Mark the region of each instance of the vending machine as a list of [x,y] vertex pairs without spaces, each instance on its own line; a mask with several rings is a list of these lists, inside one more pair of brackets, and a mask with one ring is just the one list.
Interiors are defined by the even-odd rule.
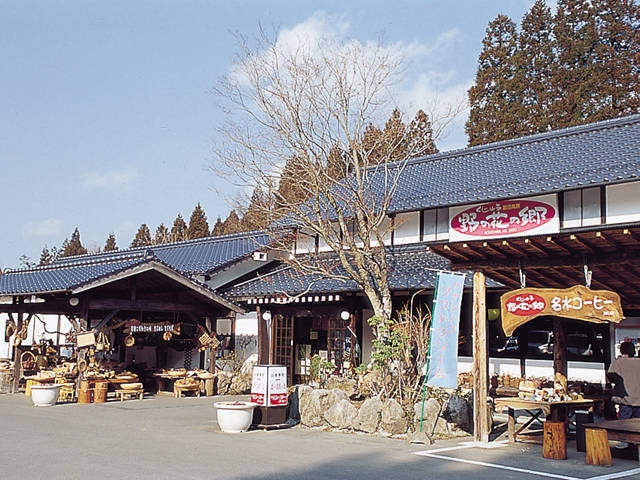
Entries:
[[254,416],[253,423],[258,427],[272,427],[287,426],[286,421],[286,410],[288,401],[287,388],[287,373],[286,366],[280,365],[256,365],[253,370],[252,384],[250,401],[259,405],[254,410]]

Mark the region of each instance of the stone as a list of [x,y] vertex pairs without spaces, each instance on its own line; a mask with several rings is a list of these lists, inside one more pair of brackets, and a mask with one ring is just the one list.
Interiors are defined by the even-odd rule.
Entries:
[[335,403],[325,412],[325,419],[330,426],[344,430],[352,430],[354,427],[354,421],[358,414],[358,409],[350,402],[346,399],[342,399]]
[[347,397],[352,398],[356,397],[358,392],[357,383],[355,380],[337,376],[331,376],[325,383],[325,388],[330,390],[335,389],[340,389],[346,393]]
[[407,433],[407,421],[405,413],[400,404],[394,399],[389,399],[384,401],[382,405],[381,418],[379,429],[383,432],[392,435],[401,435]]
[[435,432],[440,413],[441,413],[441,405],[437,399],[433,398],[427,398],[424,403],[424,411],[422,402],[418,402],[414,406],[416,427],[416,431],[420,431],[420,421],[422,418],[422,431],[431,434],[431,432]]
[[238,373],[234,375],[233,374],[232,378],[228,393],[232,395],[246,394],[251,392],[252,380],[252,374],[248,373]]
[[317,427],[325,425],[324,414],[327,409],[328,409],[329,403],[330,392],[324,389],[311,389],[311,392],[303,392],[301,396],[299,391],[300,405],[300,419],[302,424],[309,427]]
[[219,395],[227,395],[231,386],[232,381],[232,377],[233,377],[231,373],[227,372],[220,371],[215,374],[217,379],[216,386],[216,393]]
[[455,426],[453,427],[466,431],[470,431],[472,428],[472,421],[471,408],[468,402],[463,398],[453,394],[449,399],[445,415],[449,422]]
[[383,404],[379,397],[373,397],[366,400],[365,401],[360,408],[357,416],[354,421],[354,429],[368,433],[372,433],[376,432],[380,423]]

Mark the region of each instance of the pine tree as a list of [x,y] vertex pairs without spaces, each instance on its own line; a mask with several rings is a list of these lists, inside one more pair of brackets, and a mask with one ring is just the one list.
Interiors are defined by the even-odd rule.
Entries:
[[165,244],[170,242],[170,233],[167,227],[162,223],[161,223],[156,230],[152,243],[155,245]]
[[106,240],[105,245],[103,251],[106,252],[113,251],[117,251],[118,247],[116,243],[116,238],[114,232],[110,233],[107,239]]
[[558,98],[554,105],[553,114],[556,129],[587,123],[597,108],[593,101],[597,90],[603,79],[598,68],[594,63],[596,46],[598,42],[595,20],[595,11],[590,0],[559,0],[555,20],[555,27],[554,31],[558,47],[558,67],[555,71],[553,82],[558,94]]
[[237,233],[241,231],[241,224],[240,219],[235,210],[231,210],[228,216],[223,223],[223,229],[222,227],[223,234],[232,234]]
[[522,21],[520,34],[518,38],[518,54],[516,58],[518,75],[518,82],[522,83],[524,115],[519,120],[517,135],[524,135],[542,132],[551,129],[555,124],[552,116],[553,104],[557,101],[559,94],[552,81],[554,73],[557,69],[556,51],[556,44],[553,32],[553,17],[550,9],[543,0],[537,0]]
[[521,86],[517,85],[516,64],[515,57],[517,50],[517,35],[515,23],[505,15],[498,15],[488,26],[483,43],[483,49],[479,57],[479,67],[476,75],[475,84],[469,89],[470,115],[465,128],[471,146],[502,140],[514,137],[517,123],[523,116]]
[[151,236],[149,228],[146,224],[142,224],[139,228],[134,239],[131,244],[131,248],[138,247],[150,246],[152,243]]
[[187,239],[187,227],[186,223],[180,214],[178,214],[173,223],[170,234],[170,241],[173,242],[182,241]]
[[408,132],[407,153],[414,158],[436,153],[438,152],[433,136],[433,130],[431,122],[427,114],[420,108],[408,128]]
[[600,71],[597,97],[593,99],[597,106],[597,113],[593,114],[590,119],[594,121],[638,113],[640,109],[640,5],[636,2],[628,0],[594,0],[593,5],[596,15],[596,25],[598,41],[595,48],[595,66]]
[[243,216],[240,224],[242,231],[249,231],[263,229],[267,227],[271,222],[271,218],[272,208],[271,208],[268,196],[261,188],[256,187],[253,192],[250,203],[244,215]]
[[79,229],[76,227],[74,231],[71,236],[71,240],[65,240],[62,250],[61,257],[67,257],[76,255],[87,254],[87,249],[83,246],[81,242]]
[[217,236],[222,235],[224,234],[223,230],[224,226],[222,221],[220,217],[217,217],[217,219],[211,233],[211,236]]
[[43,248],[38,265],[41,266],[47,265],[52,263],[54,259],[52,254],[50,250],[48,248],[46,244]]
[[194,209],[191,215],[189,225],[187,229],[187,235],[188,239],[194,239],[201,238],[209,236],[209,227],[205,212],[199,202]]

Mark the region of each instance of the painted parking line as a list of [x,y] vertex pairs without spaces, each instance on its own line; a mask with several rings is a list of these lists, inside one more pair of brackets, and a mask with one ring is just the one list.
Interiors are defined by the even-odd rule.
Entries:
[[488,447],[489,444],[484,444],[480,447],[476,444],[472,442],[454,447],[423,451],[413,452],[413,454],[442,460],[492,468],[539,476],[547,478],[566,480],[612,480],[626,478],[631,476],[640,474],[640,468],[636,468],[628,470],[591,477],[579,477],[549,473],[515,467],[453,457],[445,455],[441,455],[441,453],[471,448],[498,448],[505,445],[499,445]]

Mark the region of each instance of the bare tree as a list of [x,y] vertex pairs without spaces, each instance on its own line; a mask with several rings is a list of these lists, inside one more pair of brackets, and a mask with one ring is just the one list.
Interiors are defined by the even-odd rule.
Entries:
[[[222,171],[250,192],[258,186],[271,200],[263,203],[265,217],[278,225],[292,227],[298,255],[290,255],[288,260],[301,274],[317,274],[321,277],[355,282],[363,289],[377,317],[389,320],[393,313],[384,245],[393,227],[387,212],[407,160],[423,153],[416,150],[420,147],[401,135],[383,148],[375,142],[364,141],[367,128],[385,118],[396,107],[390,93],[402,70],[403,58],[395,48],[326,38],[315,41],[294,41],[289,37],[270,38],[263,30],[253,47],[246,39],[240,38],[240,54],[234,69],[227,75],[216,89],[226,113],[226,122],[220,130],[227,142],[214,148],[218,163],[212,167],[217,173]],[[279,182],[285,169],[288,183],[294,181],[297,194],[289,195]],[[291,250],[291,236],[288,242],[280,246]],[[303,248],[317,243],[321,248]]]

